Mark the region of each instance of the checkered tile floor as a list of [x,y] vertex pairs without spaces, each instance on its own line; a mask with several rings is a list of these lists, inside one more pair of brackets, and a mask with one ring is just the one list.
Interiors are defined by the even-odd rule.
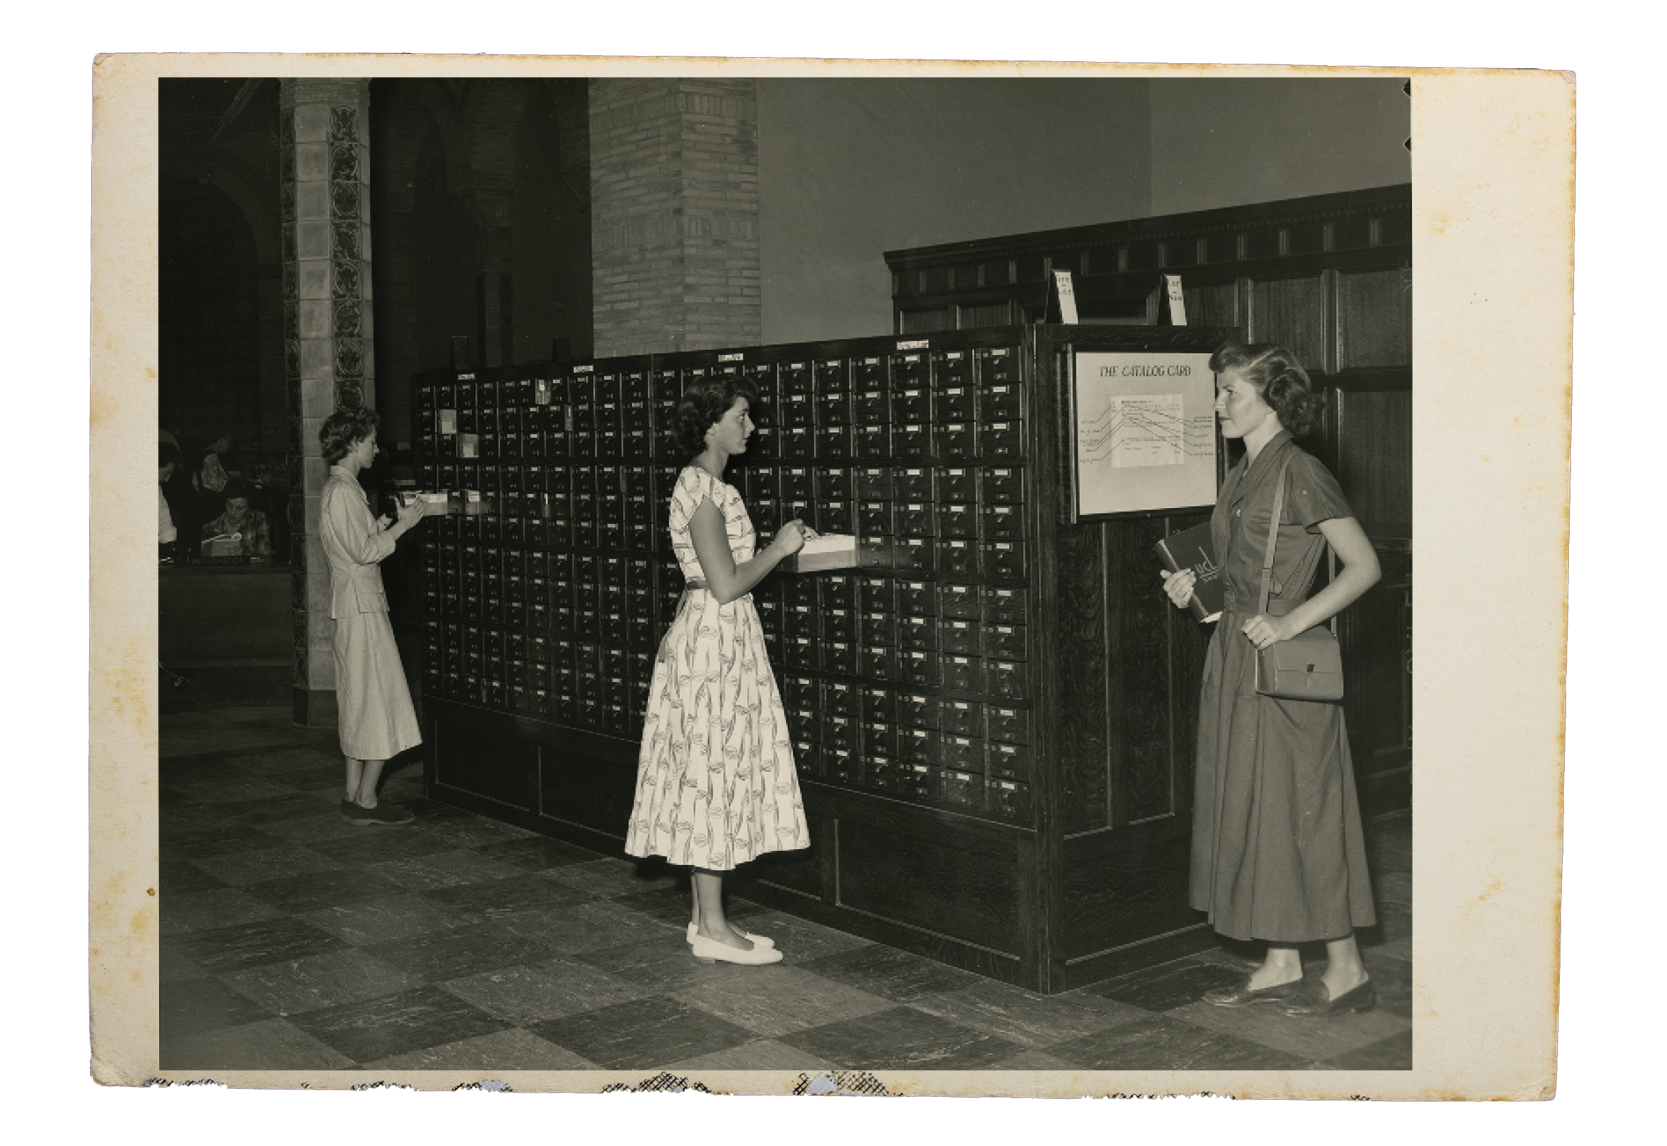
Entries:
[[413,765],[389,777],[384,796],[416,810],[416,823],[398,828],[353,828],[338,815],[342,767],[333,735],[294,727],[282,708],[206,708],[163,715],[160,764],[161,1066],[165,1069],[1099,1069],[1405,1069],[1411,1066],[1410,822],[1379,824],[1371,831],[1381,926],[1361,937],[1381,1001],[1374,1012],[1322,1020],[1287,1019],[1267,1008],[1225,1011],[1198,1002],[1202,991],[1237,979],[1253,951],[1222,948],[1065,994],[1045,998],[738,899],[730,914],[777,941],[785,962],[764,969],[698,964],[683,943],[688,894],[672,871],[603,856],[421,798],[420,769]]

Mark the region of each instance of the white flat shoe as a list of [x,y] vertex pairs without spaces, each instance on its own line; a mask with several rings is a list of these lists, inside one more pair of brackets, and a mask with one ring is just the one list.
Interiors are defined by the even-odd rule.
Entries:
[[692,953],[698,961],[710,964],[718,961],[746,965],[762,965],[780,962],[783,957],[779,950],[756,946],[749,951],[727,946],[697,935],[692,944]]
[[[741,934],[756,946],[766,948],[774,948],[774,943],[772,938],[752,934],[743,930]],[[698,934],[698,926],[692,922],[687,926],[686,941],[692,945]]]

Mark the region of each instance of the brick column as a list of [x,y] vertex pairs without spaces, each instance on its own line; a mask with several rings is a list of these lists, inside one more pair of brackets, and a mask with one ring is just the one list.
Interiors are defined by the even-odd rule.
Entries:
[[753,79],[600,79],[590,81],[590,135],[595,355],[603,356],[755,344],[760,340],[756,93]]
[[295,657],[294,720],[301,724],[326,728],[336,722],[329,575],[319,539],[319,498],[328,471],[317,435],[324,419],[336,409],[374,406],[369,205],[369,80],[287,79],[281,81],[279,135],[283,273],[285,374],[290,396],[289,428],[292,597]]

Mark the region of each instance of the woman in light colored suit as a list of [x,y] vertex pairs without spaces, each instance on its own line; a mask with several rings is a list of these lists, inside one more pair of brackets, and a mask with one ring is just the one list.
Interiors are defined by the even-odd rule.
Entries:
[[331,468],[321,496],[320,535],[331,576],[331,617],[335,620],[334,657],[341,743],[346,762],[346,786],[341,812],[356,825],[406,823],[415,817],[408,808],[378,803],[377,786],[386,759],[421,743],[417,721],[389,619],[379,563],[394,552],[397,540],[417,524],[426,510],[422,500],[400,509],[397,521],[374,517],[357,475],[377,456],[377,417],[373,410],[340,410],[326,418],[319,433],[324,455]]

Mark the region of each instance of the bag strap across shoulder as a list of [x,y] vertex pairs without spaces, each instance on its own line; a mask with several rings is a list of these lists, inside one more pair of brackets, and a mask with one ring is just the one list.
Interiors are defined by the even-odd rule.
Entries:
[[[1288,450],[1279,470],[1261,577],[1257,614],[1266,616],[1267,612],[1279,527],[1281,521],[1287,472],[1294,455]],[[1334,557],[1329,541],[1321,534],[1327,548],[1328,566],[1332,577],[1335,577]],[[1334,616],[1329,623],[1335,633],[1336,620]]]

